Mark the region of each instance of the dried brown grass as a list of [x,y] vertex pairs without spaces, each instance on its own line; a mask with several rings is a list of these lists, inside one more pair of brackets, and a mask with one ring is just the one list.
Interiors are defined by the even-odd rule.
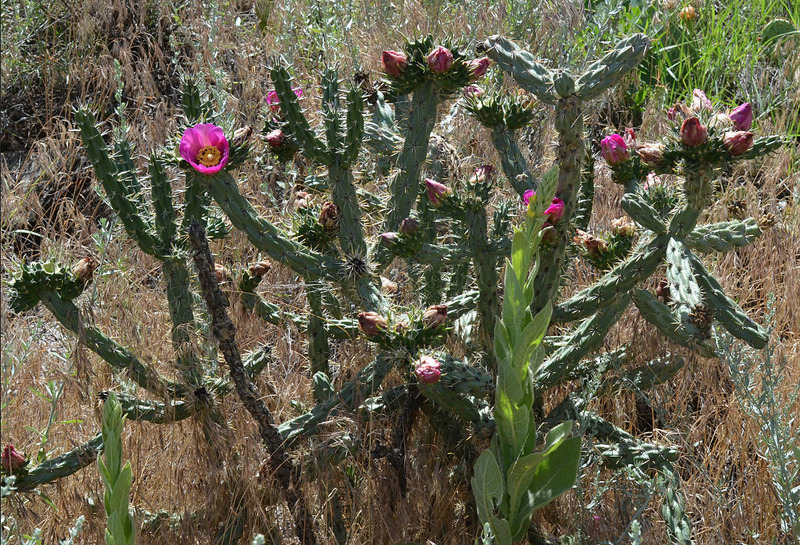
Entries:
[[[283,14],[275,2],[264,33],[253,30],[254,10],[240,2],[220,9],[215,29],[193,7],[148,3],[146,11],[125,0],[108,3],[90,1],[71,15],[72,42],[93,54],[70,58],[64,95],[46,86],[38,140],[24,156],[22,169],[3,168],[3,223],[40,206],[30,185],[74,171],[82,153],[71,123],[70,104],[77,100],[109,109],[116,86],[114,61],[120,62],[130,133],[141,156],[172,136],[177,128],[174,62],[191,67],[230,91],[228,106],[241,124],[254,123],[270,81],[265,67],[268,54],[280,51]],[[143,511],[176,513],[180,520],[141,532],[139,543],[208,543],[238,508],[247,512],[246,537],[275,527],[290,537],[285,507],[263,467],[264,456],[254,424],[233,395],[221,406],[230,426],[209,442],[203,436],[198,418],[171,425],[126,424],[123,450],[133,465],[132,505]],[[698,544],[770,542],[778,533],[779,506],[771,490],[768,466],[760,456],[757,423],[742,413],[725,364],[683,353],[688,365],[673,381],[650,392],[650,406],[657,407],[661,426],[651,432],[654,442],[677,444],[682,454],[679,470]],[[319,516],[319,527],[335,493],[342,499],[350,543],[434,542],[440,544],[472,543],[478,530],[463,470],[421,417],[408,441],[408,496],[401,498],[391,466],[362,454],[306,483],[306,493]],[[34,455],[39,438],[28,426],[41,430],[47,423],[51,404],[30,392],[52,381],[65,382],[46,450],[56,455],[93,436],[100,424],[96,393],[120,386],[105,364],[57,326],[42,307],[20,316],[10,314],[2,299],[3,373],[2,439]],[[100,274],[79,305],[98,327],[168,376],[173,373],[168,314],[157,264],[117,231],[104,246]],[[773,338],[788,361],[786,387],[800,378],[800,304],[800,212],[787,208],[778,225],[750,246],[708,264],[728,290],[758,322],[765,318],[768,294],[776,295]],[[303,84],[315,80],[314,54],[341,62],[343,75],[358,67],[377,71],[379,50],[394,47],[403,35],[455,33],[483,36],[494,33],[505,15],[505,4],[486,2],[471,9],[450,4],[446,17],[435,19],[424,2],[402,2],[401,13],[352,30],[348,38],[359,50],[352,58],[327,51],[294,51],[296,75]],[[309,405],[311,397],[303,335],[294,330],[266,326],[233,304],[232,311],[244,351],[266,343],[274,347],[274,362],[259,377],[258,386],[279,422],[298,414],[293,402]],[[81,543],[103,542],[102,485],[96,471],[90,468],[42,489],[55,502],[56,510],[32,496],[6,503],[4,512],[15,517],[26,532],[41,526],[46,543],[54,543],[80,513],[88,517]],[[618,475],[600,472],[605,488],[589,474],[582,487],[536,516],[543,528],[562,535],[581,527],[587,544],[618,537],[626,526],[633,485]],[[755,167],[739,167],[709,219],[724,219],[727,198],[746,198],[750,215],[778,211],[775,196],[780,186],[799,186],[791,150],[783,150]],[[68,263],[96,250],[97,226],[65,202],[42,244],[42,255]],[[304,460],[328,441],[348,431],[362,440],[365,454],[390,440],[392,423],[381,416],[367,422],[355,416],[334,418],[323,426],[323,434],[292,454]],[[631,311],[607,339],[609,347],[630,339],[636,342],[640,364],[671,349]],[[267,295],[301,311],[304,306],[302,288],[289,270],[276,265],[266,278]],[[619,214],[619,191],[600,168],[593,228],[603,230]],[[548,37],[581,25],[581,14],[563,2],[548,4],[554,24],[530,45],[532,51],[553,46]],[[463,122],[451,137],[462,155],[496,160],[485,134]],[[369,348],[359,341],[338,345],[333,363],[339,366],[338,384],[355,374],[369,359]],[[637,412],[635,395],[629,394],[598,402],[594,408],[625,429],[632,429]],[[240,233],[213,248],[221,262],[236,269],[258,258]],[[244,188],[262,212],[275,215],[258,188],[267,175],[262,164],[250,164],[242,172]],[[665,541],[657,497],[646,511],[645,544]],[[528,134],[537,152],[531,164],[542,166],[552,159],[552,131]],[[5,275],[16,268],[18,259],[4,246],[1,265]],[[578,267],[571,291],[592,280],[593,272]],[[596,493],[602,501],[591,513],[584,506]],[[43,66],[44,81],[61,81]],[[656,116],[646,116],[645,127],[652,127]],[[181,26],[172,25],[173,14],[180,14]],[[244,22],[241,28],[233,25],[236,15]],[[321,542],[336,543],[329,532]],[[15,176],[26,169],[34,176]]]

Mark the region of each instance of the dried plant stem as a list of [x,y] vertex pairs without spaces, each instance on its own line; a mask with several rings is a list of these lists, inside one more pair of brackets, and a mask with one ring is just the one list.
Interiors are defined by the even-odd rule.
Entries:
[[235,328],[225,309],[224,297],[215,278],[213,259],[210,252],[204,230],[196,219],[189,228],[189,236],[194,251],[193,258],[197,269],[202,292],[212,320],[212,330],[219,343],[220,349],[229,368],[237,393],[248,411],[257,422],[262,441],[269,454],[269,464],[278,482],[284,490],[285,497],[293,515],[297,536],[303,545],[312,545],[316,543],[312,515],[299,487],[299,473],[285,449],[279,431],[269,410],[251,381],[244,367],[235,337]]

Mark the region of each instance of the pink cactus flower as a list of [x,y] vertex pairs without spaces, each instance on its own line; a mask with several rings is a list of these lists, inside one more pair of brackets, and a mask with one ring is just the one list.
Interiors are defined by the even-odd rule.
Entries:
[[534,198],[536,194],[534,190],[530,189],[526,190],[523,194],[523,200],[526,207],[530,205],[530,201]]
[[733,123],[737,131],[748,131],[751,127],[753,119],[753,115],[751,106],[749,102],[743,104],[732,110],[728,116]]
[[554,197],[550,206],[546,209],[544,213],[547,217],[549,222],[554,225],[558,223],[564,215],[565,211],[565,204],[563,200],[557,197]]
[[194,169],[203,174],[208,175],[216,174],[227,165],[229,158],[229,144],[221,128],[213,124],[198,124],[191,128],[187,128],[181,139],[179,147],[179,153]]
[[440,206],[445,198],[449,196],[452,192],[452,190],[446,186],[429,178],[425,178],[425,184],[427,188],[427,196],[434,207]]
[[19,452],[15,448],[12,444],[7,444],[4,448],[0,457],[0,465],[7,473],[13,473],[25,466],[26,462],[25,457]]
[[269,146],[274,149],[278,149],[281,148],[285,140],[285,134],[280,129],[276,129],[266,134],[266,140]]
[[419,381],[424,384],[433,384],[439,381],[441,376],[440,363],[432,357],[422,355],[415,364],[415,373]]
[[481,58],[472,60],[467,63],[467,67],[470,71],[471,79],[474,81],[484,76],[488,69],[491,63],[490,59],[487,57],[483,57]]
[[436,73],[443,73],[449,70],[453,63],[453,55],[448,49],[442,46],[437,46],[427,57],[428,63],[432,71]]
[[754,133],[747,131],[733,131],[725,133],[723,140],[724,147],[729,151],[732,156],[738,156],[743,154],[749,150],[753,143]]
[[465,87],[462,92],[465,98],[477,98],[485,94],[484,90],[478,85],[472,84]]
[[690,147],[696,147],[705,143],[708,139],[708,129],[700,123],[699,119],[695,117],[692,117],[685,120],[681,127],[680,132],[681,139],[685,146]]
[[711,102],[703,91],[699,89],[693,89],[693,99],[691,105],[691,109],[696,112],[698,112],[704,109],[708,110],[712,110],[712,104]]
[[[280,100],[277,92],[273,90],[268,92],[266,97],[266,101],[272,112],[276,113],[280,113]],[[295,87],[297,88],[293,88],[295,95],[299,98],[303,96],[303,90],[299,87]]]
[[391,50],[383,51],[381,61],[385,72],[390,76],[394,78],[400,78],[408,65],[408,58],[406,54]]
[[601,154],[610,166],[614,166],[622,163],[628,160],[629,156],[628,146],[623,137],[617,134],[613,134],[606,137],[601,140]]

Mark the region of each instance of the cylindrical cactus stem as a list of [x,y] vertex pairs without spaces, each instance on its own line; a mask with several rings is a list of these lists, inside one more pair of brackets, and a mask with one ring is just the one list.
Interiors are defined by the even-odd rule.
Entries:
[[668,265],[666,274],[669,287],[670,296],[676,303],[691,307],[697,307],[703,303],[703,295],[694,275],[691,260],[691,252],[687,246],[676,239],[671,239],[667,245],[666,260]]
[[158,248],[160,255],[167,256],[172,254],[176,243],[175,238],[177,230],[176,217],[176,212],[173,202],[172,186],[166,175],[164,163],[157,155],[151,154],[149,162],[149,173],[154,211],[154,222],[156,235],[159,241]]
[[589,65],[584,73],[577,81],[577,93],[580,99],[585,102],[594,99],[605,90],[621,80],[624,75],[634,68],[641,62],[650,43],[649,38],[643,34],[636,34],[620,41],[615,47],[602,58]]
[[[437,304],[441,301],[442,295],[445,285],[444,275],[445,269],[445,261],[432,261],[422,271],[422,276],[417,278],[421,283],[414,288],[422,294],[422,299],[424,304],[429,305]],[[437,219],[438,215],[436,211],[430,204],[427,198],[423,196],[418,206],[422,227],[422,235],[426,243],[435,245],[437,237]],[[417,270],[421,269],[420,263],[415,263]]]
[[194,339],[196,332],[196,326],[194,318],[193,296],[190,290],[189,273],[182,258],[165,258],[162,263],[162,269],[166,285],[166,291],[172,327],[171,337],[176,359],[176,367],[184,383],[193,390],[202,385],[204,373],[200,359],[194,348]]
[[498,287],[499,281],[495,260],[490,257],[486,212],[484,208],[474,209],[470,208],[465,209],[465,223],[468,227],[468,239],[470,247],[473,252],[473,262],[480,295],[478,303],[478,312],[481,318],[482,334],[491,370],[495,368],[492,346],[493,346],[493,335],[495,324],[499,311]]
[[79,309],[70,301],[66,301],[53,291],[40,292],[40,300],[64,327],[77,336],[85,346],[97,354],[118,371],[127,371],[129,377],[137,384],[157,396],[168,395],[172,397],[184,397],[192,392],[184,385],[165,380],[143,364],[129,351],[102,334],[97,328],[81,323]]
[[204,190],[203,184],[208,177],[192,170],[186,173],[186,188],[184,194],[184,205],[180,231],[184,237],[193,220],[196,219],[206,228],[208,217],[208,206],[210,202],[208,195]]
[[[583,118],[580,100],[573,94],[559,100],[556,107],[556,119],[555,126],[559,136],[557,151],[559,174],[556,196],[564,201],[564,215],[559,223],[555,225],[556,236],[550,247],[540,252],[539,270],[534,285],[535,294],[530,310],[535,316],[551,301],[555,300],[558,289],[568,240],[571,236],[569,225],[575,211],[580,180],[582,160],[585,154],[583,136]],[[562,74],[561,78],[568,78],[567,74]]]
[[[349,167],[353,165],[358,158],[364,138],[364,100],[360,91],[357,87],[353,87],[348,93],[348,105],[346,121],[346,129],[344,145],[341,154],[341,165],[344,167]],[[333,144],[329,141],[329,146]]]
[[728,221],[696,227],[685,239],[686,244],[693,249],[703,253],[720,252],[728,252],[736,248],[746,246],[759,237],[762,233],[757,221],[751,217],[741,221]]
[[633,290],[633,300],[642,317],[655,326],[664,336],[679,345],[694,349],[698,354],[704,357],[713,357],[715,353],[714,347],[705,340],[702,332],[692,323],[683,319],[666,305],[659,300],[647,290]]
[[83,144],[89,159],[94,168],[95,174],[100,181],[108,197],[112,207],[117,213],[127,233],[140,247],[146,254],[155,255],[157,243],[150,226],[145,219],[147,216],[140,205],[139,197],[131,194],[125,184],[120,178],[117,165],[110,158],[104,141],[97,127],[94,115],[89,110],[78,110],[75,114],[75,120],[79,127]]
[[683,166],[684,188],[684,193],[686,197],[686,205],[674,215],[670,223],[670,232],[681,239],[693,230],[702,211],[710,204],[714,191],[714,171],[711,165],[705,161],[687,160]]
[[308,354],[312,376],[320,372],[328,375],[330,372],[329,367],[330,349],[321,295],[319,292],[323,287],[317,284],[306,284],[305,288],[310,310],[307,329],[308,343]]
[[495,148],[500,156],[503,172],[515,191],[521,196],[529,189],[536,190],[536,183],[526,161],[519,148],[515,131],[508,128],[503,124],[492,127],[491,137]]
[[553,104],[557,101],[553,93],[553,82],[554,74],[541,64],[537,62],[532,54],[519,48],[516,44],[501,36],[496,35],[488,38],[484,45],[487,51],[487,55],[504,71],[511,73],[517,83],[524,89],[536,95],[539,100],[545,103]]
[[353,182],[353,174],[349,168],[343,168],[336,159],[329,167],[329,182],[331,186],[333,200],[339,211],[339,238],[342,249],[347,256],[357,255],[365,258],[367,254],[367,249],[364,237],[362,217],[355,186]]
[[581,181],[576,210],[574,215],[573,224],[576,229],[586,230],[591,219],[593,207],[594,191],[594,171],[595,159],[593,154],[587,152],[586,157],[581,174]]
[[667,226],[657,211],[640,192],[628,192],[623,197],[620,203],[624,211],[635,221],[640,225],[650,230],[659,235],[667,233]]
[[400,171],[392,182],[390,206],[382,227],[383,232],[396,231],[401,220],[408,217],[419,193],[420,182],[419,178],[421,170],[427,156],[429,139],[436,122],[436,113],[440,98],[434,91],[433,84],[429,83],[416,89],[413,94],[408,119],[408,128],[402,150],[398,158],[397,165]]

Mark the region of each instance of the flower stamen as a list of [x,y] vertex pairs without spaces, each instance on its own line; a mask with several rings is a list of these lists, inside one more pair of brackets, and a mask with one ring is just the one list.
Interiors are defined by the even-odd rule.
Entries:
[[222,154],[218,148],[214,146],[206,146],[201,148],[197,155],[197,161],[201,164],[207,167],[212,167],[218,165],[221,160]]

